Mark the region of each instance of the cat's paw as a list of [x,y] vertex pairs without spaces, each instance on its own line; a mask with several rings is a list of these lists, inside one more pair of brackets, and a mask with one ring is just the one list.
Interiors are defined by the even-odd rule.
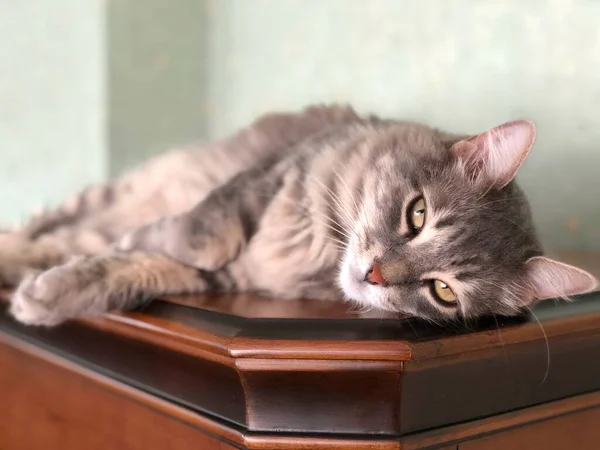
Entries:
[[31,325],[45,325],[49,326],[56,325],[80,313],[81,307],[81,298],[80,285],[77,272],[69,265],[56,267],[38,274],[31,274],[25,277],[11,299],[10,313],[20,322]]

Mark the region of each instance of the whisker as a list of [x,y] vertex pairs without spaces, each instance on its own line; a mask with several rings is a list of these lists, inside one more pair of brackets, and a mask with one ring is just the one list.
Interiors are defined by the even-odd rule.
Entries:
[[405,317],[406,321],[414,333],[417,338],[419,338],[419,335],[416,330],[413,326],[410,320],[410,317],[406,316],[408,317]]
[[342,212],[346,215],[346,219],[351,223],[354,219],[352,217],[344,206],[342,201],[337,194],[332,191],[329,187],[315,177],[308,174],[306,176],[310,178],[313,182],[317,183],[317,186],[321,187],[326,194],[328,194],[331,199],[334,203],[340,210]]
[[501,345],[504,356],[505,361],[508,365],[508,356],[506,352],[505,346],[501,332],[497,318],[497,317],[493,312],[492,315],[495,322],[498,335]]
[[358,302],[353,300],[351,300],[349,304],[349,312],[350,312],[358,314],[364,314],[369,312],[373,310],[374,307],[372,305],[364,304]]
[[350,235],[347,234],[343,231],[337,228],[336,227],[321,221],[320,224],[329,229],[344,236],[349,239],[350,239]]
[[481,205],[479,205],[483,207],[498,203],[512,201],[519,199],[521,197],[515,196],[514,197],[510,197],[493,200],[488,202]]
[[[317,222],[326,227],[337,233],[342,235],[348,239],[352,237],[346,229],[341,224],[334,219],[320,211],[312,209],[310,209],[287,196],[283,196],[279,195],[279,200],[283,200],[300,209],[305,215],[308,219],[317,221]],[[334,224],[335,225],[331,225],[323,220],[324,219]]]
[[[519,224],[511,220],[507,217],[503,216],[495,216],[495,218],[508,222],[512,224],[520,229],[525,232],[527,231]],[[480,208],[484,213],[485,215],[485,211],[492,211],[486,208]]]
[[332,170],[338,179],[342,184],[342,185],[345,189],[353,203],[355,208],[355,213],[359,214],[358,213],[359,210],[358,205],[355,199],[355,198],[350,190],[348,185],[341,175],[340,174],[335,168],[332,168]]
[[347,184],[343,178],[335,168],[331,169],[345,188],[353,203],[355,207],[357,214],[363,217],[369,229],[371,226],[368,220],[368,216],[365,211],[364,202],[360,205],[363,207],[359,207],[354,196],[352,194]]
[[342,248],[347,248],[347,243],[338,239],[332,237],[328,237],[328,241],[329,240],[333,243],[339,244]]
[[550,350],[549,341],[547,335],[543,326],[541,322],[537,316],[529,306],[525,304],[523,304],[530,312],[536,321],[544,337],[545,342],[546,346],[546,370],[545,374],[541,383],[543,386],[549,374],[551,357],[550,356]]
[[496,287],[508,296],[513,299],[516,304],[520,304],[529,310],[535,320],[543,335],[545,343],[546,349],[546,370],[543,378],[541,384],[544,384],[549,374],[551,359],[549,341],[545,330],[540,320],[529,306],[521,301],[519,297],[512,293],[505,287],[491,281],[487,280],[480,280],[480,281]]

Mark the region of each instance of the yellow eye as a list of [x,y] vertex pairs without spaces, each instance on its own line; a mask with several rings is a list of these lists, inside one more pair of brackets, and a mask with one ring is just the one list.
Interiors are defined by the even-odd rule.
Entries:
[[409,212],[409,224],[415,232],[419,232],[424,225],[425,221],[425,213],[426,215],[425,207],[425,203],[422,197],[414,202]]
[[448,303],[456,303],[457,299],[454,293],[447,284],[439,280],[434,280],[433,283],[434,292],[437,298],[443,302]]

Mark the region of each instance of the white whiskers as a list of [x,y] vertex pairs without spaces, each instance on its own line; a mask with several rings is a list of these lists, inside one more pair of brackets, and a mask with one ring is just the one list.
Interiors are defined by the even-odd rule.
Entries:
[[551,361],[550,352],[549,341],[545,330],[541,322],[537,316],[529,306],[524,304],[524,305],[529,311],[532,315],[536,321],[544,337],[546,348],[546,371],[541,383],[543,385],[548,377],[550,368],[550,359]]

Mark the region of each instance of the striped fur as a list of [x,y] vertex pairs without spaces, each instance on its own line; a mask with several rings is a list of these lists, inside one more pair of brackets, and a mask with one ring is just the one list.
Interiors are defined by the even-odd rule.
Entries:
[[[23,323],[53,325],[71,317],[101,313],[109,309],[131,309],[160,295],[214,291],[253,291],[282,298],[347,298],[362,305],[407,313],[435,321],[493,313],[514,314],[536,298],[534,266],[528,261],[542,253],[532,224],[527,201],[513,181],[500,187],[481,181],[486,175],[469,173],[487,165],[473,158],[482,140],[466,139],[414,123],[360,117],[349,107],[315,105],[299,113],[268,114],[226,140],[169,152],[107,184],[91,187],[56,209],[46,211],[15,231],[0,235],[0,282],[20,285],[12,299],[11,313]],[[416,236],[407,235],[406,211],[415,196],[422,196],[428,206],[426,227]],[[448,280],[460,300],[454,309],[433,300],[428,285],[432,279]],[[557,295],[592,289],[593,279],[580,270],[581,279],[557,285]],[[387,286],[372,286],[363,280],[374,262],[380,264]],[[504,177],[502,159],[495,158],[494,169]],[[469,152],[467,161],[459,151]]]

